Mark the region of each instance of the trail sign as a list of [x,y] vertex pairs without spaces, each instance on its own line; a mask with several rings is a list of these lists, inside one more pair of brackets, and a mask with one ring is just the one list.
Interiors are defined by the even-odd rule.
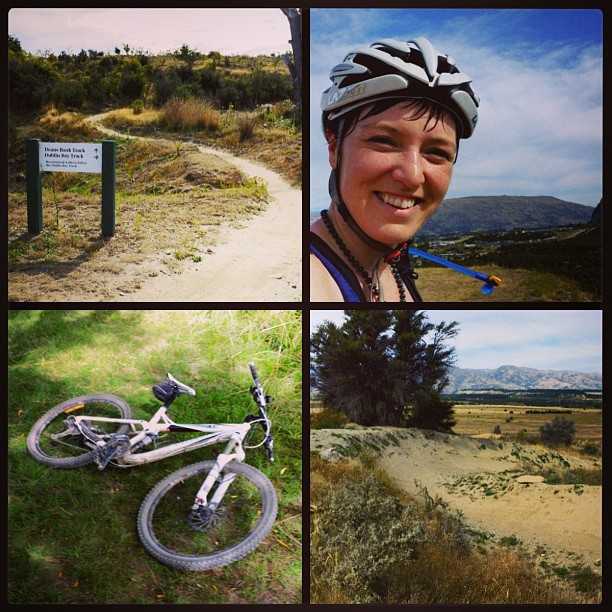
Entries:
[[115,176],[116,142],[108,140],[96,143],[55,143],[41,142],[36,139],[28,139],[26,143],[26,166],[28,229],[29,233],[36,234],[41,233],[43,225],[42,204],[42,172],[73,172],[96,173],[102,175],[101,227],[103,236],[112,237],[115,229]]
[[78,172],[87,173],[102,173],[102,145],[99,143],[60,143],[40,142],[39,148],[40,171],[47,171]]

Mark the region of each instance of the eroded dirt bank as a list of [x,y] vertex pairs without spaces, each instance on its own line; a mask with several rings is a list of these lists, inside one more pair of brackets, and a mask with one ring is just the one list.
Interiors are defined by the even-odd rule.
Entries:
[[461,511],[469,524],[490,539],[517,538],[527,550],[542,561],[556,565],[573,565],[582,561],[601,573],[602,537],[602,486],[545,484],[537,478],[527,478],[548,469],[592,468],[600,466],[599,459],[578,457],[538,446],[524,445],[492,439],[480,439],[421,430],[386,427],[375,427],[364,429],[311,430],[311,450],[331,460],[369,450],[376,454],[380,465],[399,487],[414,495],[422,484],[432,496],[440,496],[454,509]]

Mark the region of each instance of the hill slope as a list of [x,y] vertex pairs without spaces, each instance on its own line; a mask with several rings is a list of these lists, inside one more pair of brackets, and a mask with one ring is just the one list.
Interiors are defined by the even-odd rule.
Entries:
[[506,230],[515,228],[528,229],[563,226],[590,222],[593,211],[592,207],[566,201],[550,196],[474,196],[445,199],[437,212],[424,227],[421,233],[442,235],[460,232]]
[[544,370],[508,365],[504,365],[494,369],[472,369],[452,368],[449,374],[449,384],[445,389],[445,393],[455,393],[462,390],[495,389],[515,390],[520,389],[602,389],[602,378],[600,374],[557,370]]

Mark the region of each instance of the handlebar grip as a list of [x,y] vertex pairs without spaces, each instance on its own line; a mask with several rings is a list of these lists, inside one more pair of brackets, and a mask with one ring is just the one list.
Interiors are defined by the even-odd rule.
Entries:
[[254,364],[255,363],[250,362],[248,365],[253,379],[255,383],[259,383],[258,373]]

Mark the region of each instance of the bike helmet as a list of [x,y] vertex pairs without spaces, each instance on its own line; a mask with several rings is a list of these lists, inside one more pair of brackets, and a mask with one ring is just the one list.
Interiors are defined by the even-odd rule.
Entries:
[[427,38],[419,37],[405,42],[392,39],[383,39],[365,47],[361,47],[347,54],[342,63],[333,67],[329,75],[333,85],[322,93],[321,103],[323,130],[328,123],[357,108],[379,100],[398,98],[419,98],[432,100],[451,112],[456,119],[460,131],[459,138],[468,138],[472,135],[478,119],[479,99],[471,87],[471,78],[459,70],[450,56],[439,54]]

